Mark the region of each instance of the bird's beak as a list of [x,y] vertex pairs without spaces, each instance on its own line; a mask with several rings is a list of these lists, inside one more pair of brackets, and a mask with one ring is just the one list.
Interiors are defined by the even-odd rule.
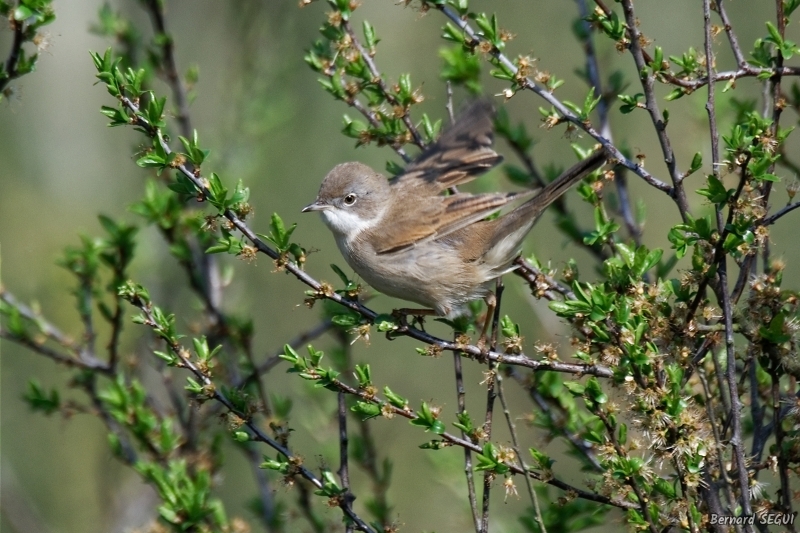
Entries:
[[326,209],[331,206],[321,203],[318,201],[313,202],[315,203],[310,204],[303,208],[301,212],[305,213],[315,211],[321,211]]

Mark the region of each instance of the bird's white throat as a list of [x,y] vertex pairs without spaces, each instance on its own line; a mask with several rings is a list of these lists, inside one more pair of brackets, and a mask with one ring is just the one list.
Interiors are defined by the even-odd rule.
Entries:
[[338,208],[333,208],[322,211],[322,216],[325,223],[332,231],[348,240],[353,238],[360,233],[373,227],[380,222],[383,212],[379,213],[377,217],[368,220],[361,217],[354,211]]

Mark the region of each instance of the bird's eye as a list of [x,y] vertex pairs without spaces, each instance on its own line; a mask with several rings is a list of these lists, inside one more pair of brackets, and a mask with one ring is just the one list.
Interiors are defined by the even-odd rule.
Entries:
[[348,206],[352,206],[356,201],[356,197],[355,194],[349,194],[344,197],[344,204]]

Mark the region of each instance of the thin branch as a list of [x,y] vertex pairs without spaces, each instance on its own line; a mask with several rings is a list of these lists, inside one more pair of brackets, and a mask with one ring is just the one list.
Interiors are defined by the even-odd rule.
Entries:
[[13,32],[13,37],[11,49],[5,63],[4,70],[4,75],[0,77],[0,93],[2,93],[10,82],[20,76],[18,71],[19,61],[22,56],[22,46],[25,41],[25,26],[24,21],[18,21],[13,17],[9,17],[9,23]]
[[44,334],[47,338],[54,341],[63,347],[76,354],[80,353],[80,347],[70,337],[65,334],[57,327],[26,305],[18,300],[13,294],[7,291],[4,287],[0,286],[0,301],[4,302],[18,311],[21,317],[35,324],[40,333]]
[[600,473],[606,471],[599,462],[591,445],[586,443],[578,434],[570,432],[563,421],[565,416],[561,413],[556,414],[551,406],[547,401],[525,377],[513,367],[505,367],[505,371],[526,391],[531,399],[544,414],[554,422],[554,426],[560,431],[562,435],[577,451],[583,455],[594,470]]
[[82,360],[59,352],[49,347],[38,343],[34,340],[28,337],[19,336],[11,332],[4,328],[0,328],[0,338],[4,338],[26,347],[34,352],[49,358],[58,363],[63,364],[69,367],[98,371],[109,374],[110,370],[106,364],[99,360]]
[[[480,533],[481,527],[481,522],[478,510],[472,462],[471,452],[469,448],[464,448],[464,470],[467,482],[468,496],[469,501],[476,533]],[[461,359],[462,355],[454,351],[453,356],[457,397],[458,413],[462,414],[466,412],[465,390],[464,386]],[[468,439],[466,434],[462,429],[461,434],[462,439]]]
[[[730,480],[725,463],[725,450],[717,423],[717,418],[714,413],[713,408],[713,396],[709,387],[704,368],[699,368],[697,374],[703,389],[706,411],[713,435],[716,452],[716,457],[729,512],[733,514],[735,498]],[[742,530],[737,524],[737,531]]]
[[[347,409],[344,392],[340,391],[337,395],[339,435],[340,465],[337,473],[342,481],[342,487],[345,491],[342,497],[345,501],[345,505],[349,508],[351,508],[354,497],[350,490],[350,481],[348,461],[348,444],[347,421]],[[347,524],[346,529],[346,533],[351,533],[353,529],[351,524]]]
[[[285,352],[282,346],[279,350],[275,350],[266,360],[254,368],[252,372],[238,381],[232,384],[232,388],[239,388],[259,379],[261,375],[268,373],[273,368],[283,360],[279,357]],[[320,323],[308,330],[299,334],[287,344],[295,350],[316,339],[331,330],[333,324],[330,319],[325,319]]]
[[656,132],[663,156],[673,183],[673,196],[680,212],[683,221],[687,221],[688,204],[684,188],[681,182],[681,177],[666,129],[666,122],[658,106],[654,88],[655,76],[651,74],[644,56],[642,46],[643,38],[638,28],[636,17],[633,6],[632,0],[622,0],[621,3],[630,36],[630,42],[629,46],[638,72],[645,97],[645,104]]
[[745,258],[740,267],[740,271],[735,284],[731,292],[732,305],[736,306],[749,280],[750,273],[755,264],[756,258],[756,254],[751,254]]
[[113,371],[115,370],[119,359],[119,340],[122,332],[124,321],[124,316],[122,303],[122,299],[116,294],[114,300],[115,309],[110,321],[112,329],[109,341],[107,346],[107,350],[109,354],[108,361],[108,367]]
[[[771,68],[755,67],[748,65],[746,67],[735,70],[718,72],[712,78],[715,83],[740,79],[743,78],[759,78],[765,75],[779,75],[783,77],[793,77],[800,76],[800,67],[791,67]],[[671,77],[668,80],[669,83],[683,88],[689,92],[693,92],[702,88],[708,84],[708,76],[704,76],[696,79],[686,79]]]
[[[372,77],[371,82],[378,86],[380,90],[390,104],[395,107],[402,107],[395,95],[390,91],[382,77],[375,63],[371,54],[364,48],[353,29],[348,20],[342,20],[342,26],[363,59],[369,70]],[[427,146],[421,135],[412,121],[408,113],[408,108],[403,108],[403,112],[402,120],[413,138],[414,144],[423,149]]]
[[[16,299],[11,293],[0,287],[0,301],[16,310],[20,318],[33,324],[45,338],[45,340],[38,339],[26,333],[21,335],[7,328],[0,329],[0,336],[24,346],[59,363],[71,367],[97,371],[108,374],[112,371],[109,364],[101,360],[86,346],[79,346],[50,322]],[[53,341],[69,352],[65,353],[45,345],[47,339]]]
[[557,294],[568,300],[575,300],[576,296],[570,288],[546,274],[540,269],[532,264],[527,260],[520,256],[513,262],[518,267],[513,271],[528,282],[533,293],[538,298],[544,297],[549,300],[559,300]]
[[160,44],[161,52],[163,61],[161,67],[166,80],[172,91],[173,97],[177,106],[177,113],[176,117],[182,137],[191,138],[193,129],[191,125],[186,90],[176,63],[172,36],[167,32],[164,17],[163,0],[146,0],[144,4],[151,19],[155,32],[155,42]]
[[[775,51],[776,55],[775,60],[776,73],[770,79],[769,85],[772,98],[772,120],[771,133],[773,138],[777,138],[779,131],[779,124],[783,109],[786,105],[786,101],[783,99],[781,85],[782,77],[779,70],[783,67],[784,59],[781,49],[776,46]],[[775,0],[777,29],[782,39],[785,38],[786,24],[787,21],[784,15],[784,0]],[[762,204],[766,210],[769,204],[769,200],[773,185],[772,181],[767,181],[761,186],[762,198]],[[763,245],[762,255],[763,259],[763,270],[767,273],[770,269],[770,249],[769,240],[766,240]],[[770,166],[768,172],[773,173],[776,165],[774,161]]]
[[[771,393],[773,416],[772,423],[775,433],[775,447],[777,451],[778,472],[780,481],[781,491],[780,501],[782,510],[785,514],[790,516],[794,514],[792,502],[793,495],[789,479],[790,463],[784,444],[785,435],[783,427],[783,420],[781,412],[780,379],[783,371],[779,366],[780,357],[774,344],[767,349],[773,364],[769,370],[771,381]],[[787,526],[792,533],[796,533],[795,524],[791,523]]]
[[[609,99],[617,96],[603,93],[600,71],[592,35],[592,27],[588,20],[590,14],[586,0],[577,0],[578,8],[582,26],[584,55],[586,56],[586,71],[590,85],[594,89],[595,95],[601,97],[598,103],[597,108],[600,123],[599,132],[611,142],[613,141],[609,118]],[[641,246],[641,231],[632,212],[624,167],[620,165],[615,174],[615,182],[619,203],[620,212],[629,234],[637,246]]]
[[763,219],[758,225],[762,225],[766,226],[774,224],[776,221],[785,215],[798,208],[800,208],[800,201],[787,205],[775,213]]
[[[382,127],[380,122],[373,111],[369,110],[363,103],[356,98],[352,98],[346,101],[349,105],[357,110],[367,119],[371,126],[377,129]],[[389,144],[401,158],[407,163],[411,161],[411,157],[407,154],[400,144],[396,143]]]
[[718,264],[719,286],[717,295],[721,303],[725,325],[725,343],[727,362],[724,372],[730,393],[730,404],[731,426],[732,433],[730,441],[738,471],[743,515],[748,516],[752,514],[750,502],[749,480],[746,462],[744,456],[744,441],[742,435],[742,423],[741,419],[742,405],[738,390],[736,367],[735,345],[732,320],[733,311],[727,287],[727,258],[723,255]]
[[741,69],[749,67],[740,46],[731,24],[724,6],[725,4],[725,0],[716,0],[716,10],[719,15],[722,22],[738,67]]
[[[485,417],[483,428],[483,433],[487,441],[491,441],[494,406],[497,393],[496,388],[496,366],[494,362],[489,361],[486,373],[486,385],[487,391]],[[486,470],[484,474],[482,499],[481,524],[480,533],[489,533],[489,514],[491,487],[496,475],[493,470]],[[499,316],[504,286],[501,278],[496,279],[495,308],[487,307],[487,313],[492,311],[494,315],[485,317],[492,320],[491,342],[490,346],[492,350],[496,349]]]
[[[772,433],[773,424],[771,421],[766,423],[764,421],[766,408],[761,401],[761,396],[757,373],[757,364],[751,352],[748,363],[749,367],[750,396],[751,404],[751,417],[753,424],[753,437],[750,458],[753,463],[760,462],[767,442]],[[760,473],[756,470],[756,476]]]
[[[500,399],[506,421],[512,440],[513,449],[515,453],[520,468],[527,471],[524,461],[523,461],[515,424],[514,423],[505,397],[502,374],[496,374],[497,386],[497,392]],[[529,476],[524,477],[529,497],[534,508],[536,517],[541,533],[547,533],[542,516],[538,498],[534,491],[532,482]]]

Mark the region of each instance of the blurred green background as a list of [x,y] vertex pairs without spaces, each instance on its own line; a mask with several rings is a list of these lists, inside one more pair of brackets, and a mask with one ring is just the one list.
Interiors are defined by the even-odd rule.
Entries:
[[[174,37],[180,69],[197,65],[201,74],[191,112],[203,146],[213,151],[204,168],[218,172],[229,185],[241,178],[251,189],[255,230],[266,233],[271,212],[278,211],[287,222],[300,222],[295,240],[320,252],[311,255],[306,269],[317,278],[334,280],[329,263],[345,264],[319,218],[298,212],[314,198],[320,180],[334,164],[356,159],[382,169],[387,159],[399,160],[389,148],[360,148],[340,134],[343,113],[357,114],[325,94],[302,59],[326,14],[322,1],[300,10],[296,1],[197,0],[167,3],[167,24]],[[64,331],[79,331],[69,290],[73,281],[54,262],[64,245],[77,244],[79,234],[99,235],[98,212],[140,223],[126,208],[140,196],[147,173],[133,163],[143,137],[129,129],[108,129],[99,107],[113,104],[102,86],[96,86],[89,50],[102,51],[111,43],[88,32],[103,2],[55,2],[57,21],[46,28],[51,44],[42,55],[36,72],[14,83],[14,95],[0,105],[0,246],[3,284],[21,300],[36,303]],[[153,492],[110,455],[103,426],[93,417],[78,415],[69,420],[31,415],[20,398],[30,377],[66,391],[69,372],[8,342],[1,343],[2,527],[4,531],[78,532],[129,531],[155,517]],[[402,531],[461,532],[471,528],[460,450],[424,451],[416,447],[429,438],[401,419],[372,421],[380,453],[395,460],[395,478],[389,496]],[[376,61],[389,80],[409,71],[416,86],[421,84],[426,98],[421,108],[436,118],[444,117],[445,89],[439,78],[442,16],[435,12],[425,14],[388,0],[365,0],[355,19],[369,18],[381,39]],[[530,54],[540,58],[539,67],[567,80],[557,96],[581,103],[588,89],[573,72],[583,64],[583,51],[570,32],[578,11],[576,3],[562,0],[471,2],[474,10],[496,10],[502,27],[517,35],[507,48],[508,55]],[[227,292],[224,308],[255,319],[257,353],[266,358],[297,333],[318,323],[320,310],[302,306],[304,287],[262,258],[250,264],[224,258],[237,272]],[[355,343],[355,361],[371,363],[376,383],[387,384],[417,405],[422,400],[443,406],[448,421],[457,409],[451,356],[419,358],[410,340],[391,342],[374,335],[371,346]],[[269,389],[295,397],[292,445],[311,468],[336,463],[335,395],[319,390],[309,391],[301,380],[286,376],[279,366],[265,379]],[[703,47],[701,3],[693,0],[641,1],[636,4],[643,32],[669,56]],[[181,274],[155,230],[144,228],[133,275],[164,308],[181,310],[194,305]],[[517,277],[509,276],[502,310],[521,322],[528,354],[537,341],[560,343],[563,358],[569,355],[568,331],[541,301],[533,300]],[[659,102],[671,112],[670,132],[680,167],[686,169],[697,150],[710,160],[703,91],[675,102]],[[513,121],[523,120],[538,142],[533,152],[538,165],[568,166],[574,160],[563,127],[548,131],[539,128],[539,100],[531,93],[520,93],[506,104]],[[652,128],[644,112],[623,115],[612,112],[612,129],[616,144],[645,155],[648,171],[669,182]],[[573,256],[591,280],[594,261],[553,228],[552,217],[545,217],[531,233],[526,250],[558,268]],[[672,202],[630,176],[632,195],[646,206],[645,244],[668,249],[666,232],[679,218]],[[231,449],[218,490],[232,514],[256,523],[244,504],[254,496],[252,474],[240,455]],[[584,475],[571,469],[558,440],[550,443],[523,422],[533,408],[523,391],[510,382],[507,389],[525,448],[533,444],[561,460],[555,465],[567,481],[582,483]],[[741,0],[727,6],[744,48],[764,33],[774,2]],[[787,259],[787,288],[797,288],[800,256],[792,238],[793,216],[772,232],[773,251]],[[638,93],[631,55],[618,53],[608,38],[595,39],[605,80],[613,69],[623,70],[631,84],[626,93]],[[517,517],[528,506],[526,497],[504,500],[500,483],[494,491],[494,531],[518,531]],[[482,366],[465,360],[468,409],[481,413],[485,400]],[[723,134],[731,122],[729,98],[760,98],[760,86],[754,80],[740,80],[735,91],[719,96]],[[133,0],[111,4],[149,33],[149,20]],[[723,33],[716,40],[718,69],[734,67]],[[497,189],[510,187],[502,172],[496,169],[475,187]],[[124,335],[130,356],[145,330],[129,324]],[[592,212],[572,194],[567,203],[587,225]],[[496,411],[496,442],[509,442],[500,411]],[[354,492],[365,494],[369,486],[362,472],[354,471]],[[485,93],[498,94],[504,85],[490,78],[484,67]],[[380,311],[392,310],[396,303],[380,295],[369,304]],[[9,50],[10,31],[0,31],[0,58]],[[689,194],[695,213],[708,209],[698,195]],[[772,205],[786,202],[784,187],[778,187]],[[700,188],[702,172],[691,177],[689,191]],[[276,481],[277,498],[294,497]],[[786,37],[798,41],[800,32],[791,25]],[[339,522],[338,510],[323,511],[332,522]],[[793,111],[784,114],[784,126],[797,120]],[[586,148],[592,144],[586,137],[573,139]],[[323,350],[332,340],[324,338],[315,344]],[[502,143],[499,149],[515,160]],[[456,103],[466,97],[457,90]]]

